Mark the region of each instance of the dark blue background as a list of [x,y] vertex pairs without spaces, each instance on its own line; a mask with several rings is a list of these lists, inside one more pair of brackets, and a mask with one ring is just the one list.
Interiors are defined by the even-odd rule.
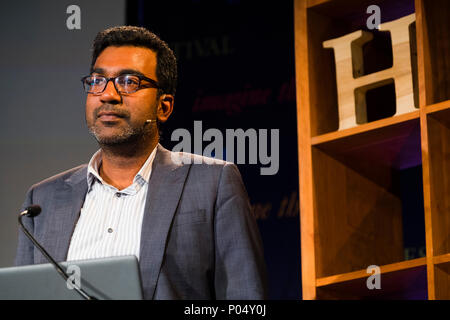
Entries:
[[[174,112],[165,127],[161,144],[170,149],[177,143],[170,141],[170,134],[176,128],[186,128],[192,132],[194,120],[202,120],[203,131],[209,128],[219,128],[225,136],[225,129],[280,129],[280,164],[278,174],[270,176],[260,176],[260,165],[238,165],[253,205],[263,240],[269,276],[269,298],[274,299],[301,299],[300,239],[299,235],[297,134],[294,73],[293,22],[293,10],[291,1],[271,3],[240,1],[154,1],[128,1],[127,14],[127,24],[144,26],[157,34],[168,43],[175,52],[178,60],[179,76]],[[216,97],[205,103],[199,103],[204,97]]]

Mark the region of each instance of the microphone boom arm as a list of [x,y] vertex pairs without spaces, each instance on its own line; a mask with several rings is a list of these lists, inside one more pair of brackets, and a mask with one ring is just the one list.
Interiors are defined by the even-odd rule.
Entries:
[[[28,209],[19,214],[18,221],[20,226],[24,233],[41,252],[47,260],[51,262],[63,279],[67,282],[69,279],[68,275],[66,273],[61,267],[48,253],[34,238],[31,234],[26,228],[23,224],[22,219],[22,217],[28,213]],[[97,300],[96,298],[89,295],[82,289],[77,287],[73,282],[72,284],[73,287],[84,299],[89,300]]]

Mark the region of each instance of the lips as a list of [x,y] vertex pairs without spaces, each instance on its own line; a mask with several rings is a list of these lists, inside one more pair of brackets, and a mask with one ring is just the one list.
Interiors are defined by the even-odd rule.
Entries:
[[97,116],[100,120],[107,121],[115,121],[119,119],[124,117],[124,116],[118,113],[112,112],[99,112]]

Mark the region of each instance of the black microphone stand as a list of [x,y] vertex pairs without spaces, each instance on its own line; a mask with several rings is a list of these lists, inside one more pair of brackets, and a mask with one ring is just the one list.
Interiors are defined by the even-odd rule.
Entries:
[[[45,257],[56,269],[63,279],[67,282],[69,279],[68,275],[66,273],[61,267],[33,237],[23,224],[22,219],[23,216],[26,215],[27,211],[28,210],[26,210],[19,215],[18,220],[20,226],[24,233],[41,252]],[[89,300],[98,300],[94,297],[89,295],[82,289],[78,287],[73,283],[72,284],[74,288],[84,299]]]

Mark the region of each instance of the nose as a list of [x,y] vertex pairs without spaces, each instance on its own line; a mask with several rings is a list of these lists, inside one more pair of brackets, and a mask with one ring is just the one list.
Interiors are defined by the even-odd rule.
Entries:
[[110,80],[106,85],[105,89],[102,93],[100,98],[102,102],[114,103],[116,104],[121,102],[121,96],[114,86],[114,80]]

